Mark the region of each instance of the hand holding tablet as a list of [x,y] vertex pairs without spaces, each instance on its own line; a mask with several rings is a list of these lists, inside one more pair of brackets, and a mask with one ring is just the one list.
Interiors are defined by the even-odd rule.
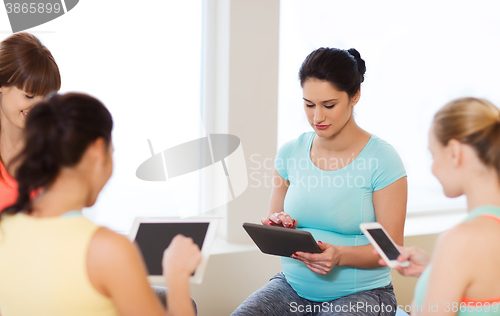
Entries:
[[171,279],[177,276],[182,278],[184,277],[189,278],[194,272],[201,261],[202,258],[200,249],[196,243],[195,244],[192,238],[177,234],[172,240],[168,248],[164,251],[162,264],[163,268],[163,274],[167,276],[167,279]]
[[289,228],[296,228],[298,223],[296,220],[291,218],[291,216],[284,212],[276,212],[271,214],[270,214],[265,218],[261,218],[261,223],[264,225],[271,226],[275,226]]
[[291,257],[296,252],[321,253],[322,251],[312,236],[309,232],[281,227],[248,223],[244,223],[243,226],[252,239],[263,253],[287,257]]
[[[168,217],[160,217],[158,218],[136,218],[133,225],[129,236],[130,240],[136,242],[145,262],[148,273],[148,281],[153,285],[165,286],[165,280],[163,272],[167,262],[171,262],[174,266],[183,263],[190,272],[194,272],[190,277],[190,282],[196,284],[201,284],[210,253],[210,248],[216,233],[216,225],[219,219],[206,217],[192,218],[185,219]],[[171,250],[165,251],[173,241],[177,242],[171,246],[183,254],[183,258],[177,262],[170,256]],[[201,250],[201,259],[197,260],[196,247]],[[186,252],[196,257],[192,260],[184,257]],[[191,269],[196,261],[197,266]],[[185,249],[178,249],[183,245]],[[167,278],[169,274],[164,274]]]

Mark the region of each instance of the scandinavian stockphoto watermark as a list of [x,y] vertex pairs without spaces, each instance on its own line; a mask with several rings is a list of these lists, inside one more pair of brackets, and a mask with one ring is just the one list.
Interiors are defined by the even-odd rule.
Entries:
[[275,168],[278,170],[287,170],[288,181],[293,182],[294,186],[307,189],[309,191],[319,187],[324,188],[339,188],[343,187],[352,188],[361,188],[370,185],[372,172],[379,168],[378,158],[371,158],[367,159],[363,158],[353,159],[329,158],[315,159],[316,163],[325,167],[329,170],[343,171],[333,173],[320,169],[308,158],[295,158],[281,159],[263,158],[258,154],[250,155],[250,160],[251,164],[249,169],[250,187],[255,188],[262,186],[268,188],[281,185],[285,180],[282,176],[274,176],[271,171]]
[[290,302],[289,307],[290,312],[295,313],[297,312],[302,313],[312,313],[316,312],[331,313],[365,313],[390,313],[395,311],[396,309],[394,306],[381,303],[381,304],[372,305],[362,301],[354,303],[349,301],[349,304],[335,304],[332,302],[326,302],[315,304],[299,304],[296,302]]
[[4,0],[4,3],[11,27],[14,33],[22,31],[45,23],[55,19],[63,15],[73,9],[78,4],[79,0]]
[[393,305],[387,305],[382,303],[374,305],[359,301],[361,302],[351,302],[344,304],[335,304],[332,302],[327,302],[312,304],[300,304],[296,302],[289,303],[289,308],[290,312],[309,313],[317,312],[334,313],[358,313],[362,314],[371,313],[392,313],[399,309],[404,311],[407,313],[427,311],[431,313],[446,312],[451,312],[455,313],[460,312],[499,312],[499,303],[479,302],[458,303],[458,302],[439,304],[430,304],[424,308],[422,305],[398,305],[396,309]]

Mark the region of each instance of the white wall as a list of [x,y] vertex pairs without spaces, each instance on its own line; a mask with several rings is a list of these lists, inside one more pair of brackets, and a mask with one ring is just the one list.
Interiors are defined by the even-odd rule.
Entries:
[[204,279],[202,285],[191,285],[191,292],[192,296],[197,303],[199,316],[208,316],[229,315],[251,294],[256,290],[265,285],[272,276],[281,271],[280,261],[278,257],[263,254],[257,249],[251,251],[233,252],[214,255],[210,257]]
[[206,107],[204,117],[208,129],[217,133],[228,133],[239,137],[244,151],[249,177],[249,186],[243,194],[217,211],[228,220],[222,226],[222,235],[234,242],[247,242],[247,236],[241,226],[243,222],[258,222],[267,213],[271,187],[263,185],[265,178],[272,176],[272,170],[252,170],[252,157],[261,161],[274,158],[277,146],[278,63],[279,35],[279,0],[209,0],[206,5],[210,10],[205,24],[207,36],[205,46],[207,53],[204,69],[204,81],[206,86],[204,100]]

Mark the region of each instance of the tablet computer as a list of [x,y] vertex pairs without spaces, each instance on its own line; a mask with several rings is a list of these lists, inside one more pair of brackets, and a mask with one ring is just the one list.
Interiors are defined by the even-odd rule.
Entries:
[[148,271],[148,281],[153,285],[165,286],[165,280],[162,274],[163,270],[162,265],[163,253],[173,239],[177,234],[181,234],[187,237],[191,237],[195,243],[200,247],[202,259],[194,273],[190,278],[190,282],[196,284],[201,284],[208,260],[211,246],[216,234],[216,225],[219,219],[205,217],[203,218],[186,218],[160,217],[158,218],[136,218],[132,227],[129,237],[131,241],[136,242],[142,255]]
[[244,223],[243,227],[262,252],[268,254],[289,257],[294,253],[298,251],[312,253],[321,253],[322,251],[313,237],[309,232],[288,228],[264,225],[260,224]]

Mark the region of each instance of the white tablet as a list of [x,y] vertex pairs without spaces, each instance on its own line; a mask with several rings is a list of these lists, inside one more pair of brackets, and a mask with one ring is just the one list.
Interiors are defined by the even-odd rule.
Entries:
[[191,237],[201,250],[202,259],[194,274],[190,277],[190,282],[196,284],[201,284],[208,260],[212,243],[216,235],[216,227],[219,219],[207,217],[190,218],[160,217],[158,218],[136,218],[129,235],[130,240],[137,243],[146,265],[148,272],[148,280],[152,285],[165,286],[165,280],[163,276],[162,260],[164,251],[169,245],[172,240],[177,234],[181,234],[187,237]]

